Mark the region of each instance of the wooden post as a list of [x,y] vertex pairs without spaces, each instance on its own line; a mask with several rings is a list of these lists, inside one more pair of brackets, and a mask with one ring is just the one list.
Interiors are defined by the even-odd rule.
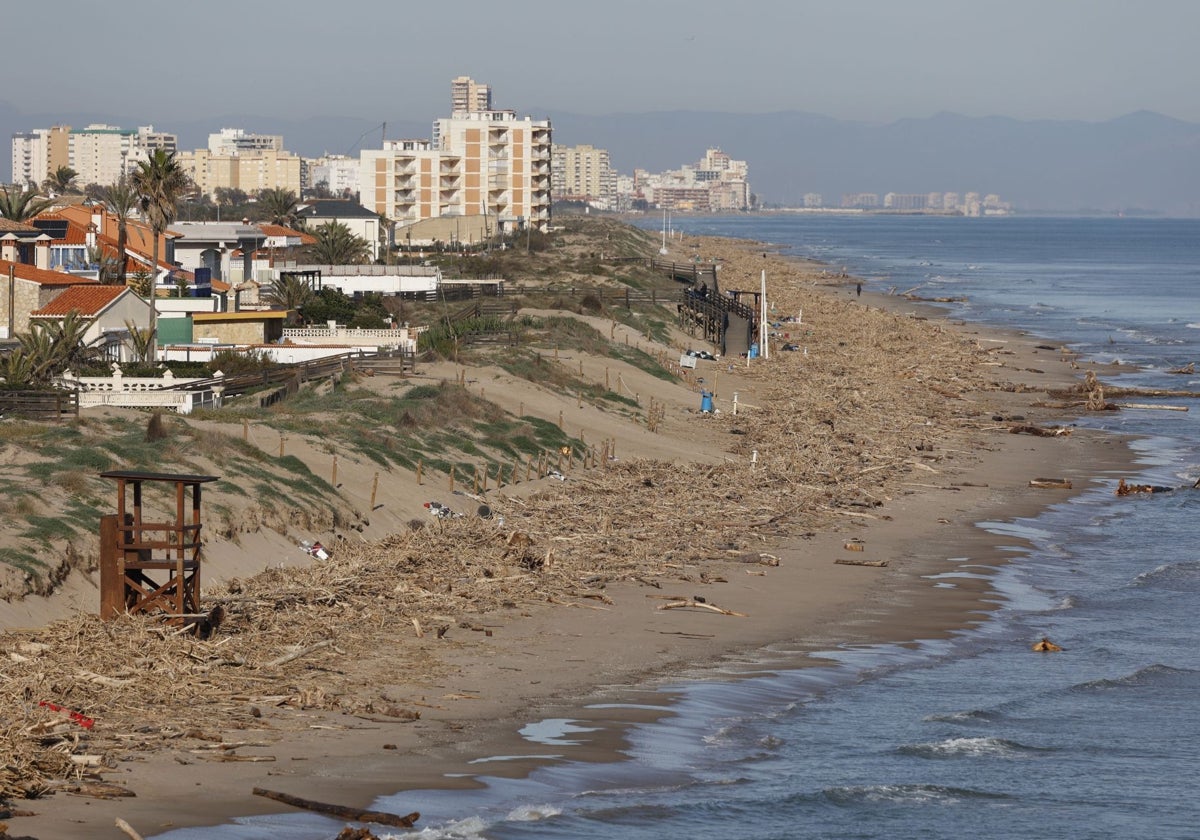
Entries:
[[561,473],[563,470],[563,453],[561,448],[558,453],[557,469]]
[[558,420],[558,426],[561,430],[563,427],[563,412],[560,408]]
[[585,430],[581,428],[579,435],[579,437],[580,441],[585,443],[584,431]]
[[573,466],[574,456],[574,447],[568,447],[567,458],[567,471],[570,472]]
[[616,322],[617,321],[613,320],[610,327],[610,339],[615,338],[615,332]]
[[280,438],[279,451],[279,457],[283,458],[285,454],[285,437],[281,434]]
[[523,417],[525,413],[524,410],[524,405],[523,401],[521,401],[519,406],[519,410],[518,417]]
[[331,485],[335,488],[338,486],[337,480],[338,464],[338,457],[335,453],[333,457]]
[[455,483],[455,477],[456,465],[451,464],[449,474],[449,491],[452,492],[454,491]]
[[417,483],[419,486],[423,484],[423,460],[419,458],[417,465],[416,471]]
[[618,372],[617,376],[617,380],[618,394],[622,391],[624,387],[622,374]]
[[579,361],[579,374],[581,377],[584,375],[582,358]]
[[473,483],[473,492],[477,495],[480,489],[480,483],[479,468],[476,463],[474,470]]
[[379,474],[377,470],[374,474],[371,495],[370,507],[372,511],[375,509],[379,479]]
[[519,459],[515,460],[512,468],[511,479],[510,483],[515,484],[519,483],[520,478],[519,475]]
[[525,478],[527,482],[531,479],[533,460],[533,456],[529,455],[527,458],[527,464]]
[[556,343],[554,350],[554,359],[557,360],[559,359],[559,348],[557,344]]
[[244,442],[248,441],[248,419],[244,418],[243,421],[243,440]]

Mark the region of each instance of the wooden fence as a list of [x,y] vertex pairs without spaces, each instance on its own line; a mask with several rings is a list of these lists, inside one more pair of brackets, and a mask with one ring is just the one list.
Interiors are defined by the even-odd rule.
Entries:
[[77,390],[44,390],[43,391],[23,390],[0,390],[0,416],[13,416],[36,420],[57,422],[78,417],[79,411],[79,402]]

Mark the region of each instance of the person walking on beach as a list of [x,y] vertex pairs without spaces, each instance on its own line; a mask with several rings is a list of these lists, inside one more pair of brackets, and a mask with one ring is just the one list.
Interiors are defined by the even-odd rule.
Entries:
[[861,282],[856,284],[856,296],[861,298],[862,286]]

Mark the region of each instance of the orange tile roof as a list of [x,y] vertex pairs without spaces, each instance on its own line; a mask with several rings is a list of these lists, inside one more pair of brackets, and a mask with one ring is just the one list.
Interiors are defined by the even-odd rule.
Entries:
[[97,280],[56,271],[50,271],[37,268],[28,264],[16,263],[0,259],[0,274],[7,276],[12,268],[16,278],[36,283],[45,286],[68,286],[84,284],[98,285]]
[[263,234],[270,237],[273,236],[296,237],[302,236],[300,232],[282,225],[270,223],[264,223],[257,226]]
[[114,301],[129,290],[127,286],[95,285],[93,286],[72,286],[58,296],[46,306],[30,313],[31,317],[62,317],[73,311],[77,311],[84,316],[93,317],[99,314]]
[[67,222],[66,234],[63,238],[54,240],[57,244],[68,245],[87,245],[87,229],[75,220],[57,212],[47,211],[38,215],[37,219],[60,220]]
[[36,227],[13,221],[4,217],[0,217],[0,233],[5,233],[36,234],[40,233]]

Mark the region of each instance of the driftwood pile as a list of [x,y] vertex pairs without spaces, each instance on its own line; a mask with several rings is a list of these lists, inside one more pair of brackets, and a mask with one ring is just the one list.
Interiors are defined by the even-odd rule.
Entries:
[[[35,632],[0,634],[0,800],[42,796],[64,785],[101,781],[107,769],[147,751],[170,750],[179,761],[272,761],[268,748],[288,725],[290,709],[332,709],[374,719],[402,720],[418,718],[421,704],[388,686],[411,686],[414,698],[439,674],[438,647],[493,630],[532,608],[553,605],[602,610],[612,601],[604,586],[620,580],[651,588],[679,581],[706,583],[734,563],[757,563],[779,538],[874,514],[912,473],[950,470],[944,452],[969,453],[980,437],[979,417],[993,413],[978,394],[1000,388],[979,345],[931,323],[893,316],[829,296],[803,293],[801,267],[772,262],[776,312],[803,312],[803,326],[780,324],[774,330],[802,332],[807,354],[783,353],[748,370],[760,386],[755,410],[693,418],[710,440],[727,441],[725,464],[614,462],[524,498],[487,497],[496,518],[441,519],[373,543],[326,543],[333,556],[304,569],[275,569],[204,592],[204,606],[222,605],[224,622],[208,640],[147,619],[125,618],[106,623],[84,615]],[[738,245],[718,241],[713,246],[731,267]]]

